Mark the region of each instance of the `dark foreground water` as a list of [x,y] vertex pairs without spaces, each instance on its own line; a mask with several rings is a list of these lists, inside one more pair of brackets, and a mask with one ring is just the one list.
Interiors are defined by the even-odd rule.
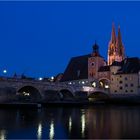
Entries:
[[106,138],[104,139],[111,138],[140,138],[140,106],[88,106],[86,107],[50,107],[42,109],[4,109],[0,109],[0,139],[27,139],[25,138],[32,139],[68,139],[72,138],[76,139],[89,138],[91,139],[96,138]]

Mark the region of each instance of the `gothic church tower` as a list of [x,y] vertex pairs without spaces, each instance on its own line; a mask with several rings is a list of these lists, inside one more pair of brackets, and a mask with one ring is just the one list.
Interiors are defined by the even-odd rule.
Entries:
[[120,29],[120,27],[118,27],[118,36],[116,37],[114,24],[113,23],[112,28],[111,39],[109,43],[108,52],[108,65],[110,65],[115,61],[121,62],[125,57],[124,46],[122,42],[121,34]]

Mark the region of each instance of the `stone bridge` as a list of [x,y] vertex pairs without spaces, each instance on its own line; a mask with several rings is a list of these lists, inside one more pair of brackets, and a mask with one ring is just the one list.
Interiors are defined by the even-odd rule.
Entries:
[[[4,89],[2,88],[8,89],[7,94],[8,94],[8,98],[12,97],[12,93],[10,96],[10,92],[12,92],[17,97],[18,95],[18,99],[23,100],[29,101],[32,100],[33,102],[42,101],[42,100],[47,101],[52,101],[71,100],[76,99],[80,100],[84,100],[88,98],[88,96],[92,96],[90,95],[96,92],[98,92],[106,93],[107,92],[100,90],[102,89],[96,89],[92,87],[83,86],[79,85],[79,86],[64,84],[66,83],[56,83],[45,81],[41,81],[33,79],[34,80],[28,79],[10,78],[2,78],[4,77],[0,78],[0,89]],[[1,98],[1,93],[0,96]]]

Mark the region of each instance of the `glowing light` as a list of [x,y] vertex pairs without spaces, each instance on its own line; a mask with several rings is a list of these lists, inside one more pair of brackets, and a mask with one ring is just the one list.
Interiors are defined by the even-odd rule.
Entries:
[[42,124],[40,122],[38,126],[37,135],[38,139],[41,139],[42,135]]
[[7,72],[6,68],[5,70],[4,68],[3,73],[6,74]]
[[41,81],[44,79],[41,77],[38,79]]
[[69,118],[69,132],[71,132],[72,126],[72,120],[70,116]]
[[82,84],[85,84],[84,80],[83,82],[82,80]]
[[105,88],[109,88],[109,85],[105,85]]
[[81,87],[83,88],[83,91],[88,91],[86,92],[91,91],[94,89],[91,87],[85,86]]
[[96,82],[93,82],[92,85],[95,89],[96,86]]
[[82,110],[81,123],[81,128],[82,138],[84,138],[85,134],[85,112]]
[[100,81],[100,84],[103,88],[103,82]]
[[54,123],[55,122],[51,121],[50,126],[49,138],[52,139],[54,139]]
[[23,91],[24,96],[29,96],[31,94],[29,93],[24,91],[24,93]]
[[54,77],[52,75],[51,80],[54,80]]
[[71,85],[73,83],[71,82],[67,83]]

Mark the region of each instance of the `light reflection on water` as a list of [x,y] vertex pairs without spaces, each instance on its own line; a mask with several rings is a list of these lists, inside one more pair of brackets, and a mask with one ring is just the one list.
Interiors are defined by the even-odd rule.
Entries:
[[72,125],[72,119],[73,118],[69,117],[69,133],[71,133]]
[[81,117],[81,130],[82,138],[86,137],[85,136],[85,110],[83,109],[80,111],[82,112]]
[[8,110],[0,109],[0,139],[16,139],[14,138],[23,139],[39,139],[37,140],[44,139],[72,139],[70,138],[79,139],[86,138],[93,139],[98,139],[102,138],[106,139],[113,138],[111,139],[129,138],[133,139],[136,138],[140,138],[140,132],[139,134],[140,126],[140,107],[138,106],[100,106],[90,106],[86,107],[54,107],[44,108],[39,111],[35,109],[31,110],[26,109],[24,110],[18,110],[14,109],[12,110]]
[[39,122],[37,132],[37,136],[38,140],[40,140],[42,137],[42,124],[40,123]]
[[52,119],[50,125],[50,126],[49,139],[52,139],[50,140],[54,139],[54,123]]
[[6,130],[1,130],[0,133],[0,140],[6,140]]

